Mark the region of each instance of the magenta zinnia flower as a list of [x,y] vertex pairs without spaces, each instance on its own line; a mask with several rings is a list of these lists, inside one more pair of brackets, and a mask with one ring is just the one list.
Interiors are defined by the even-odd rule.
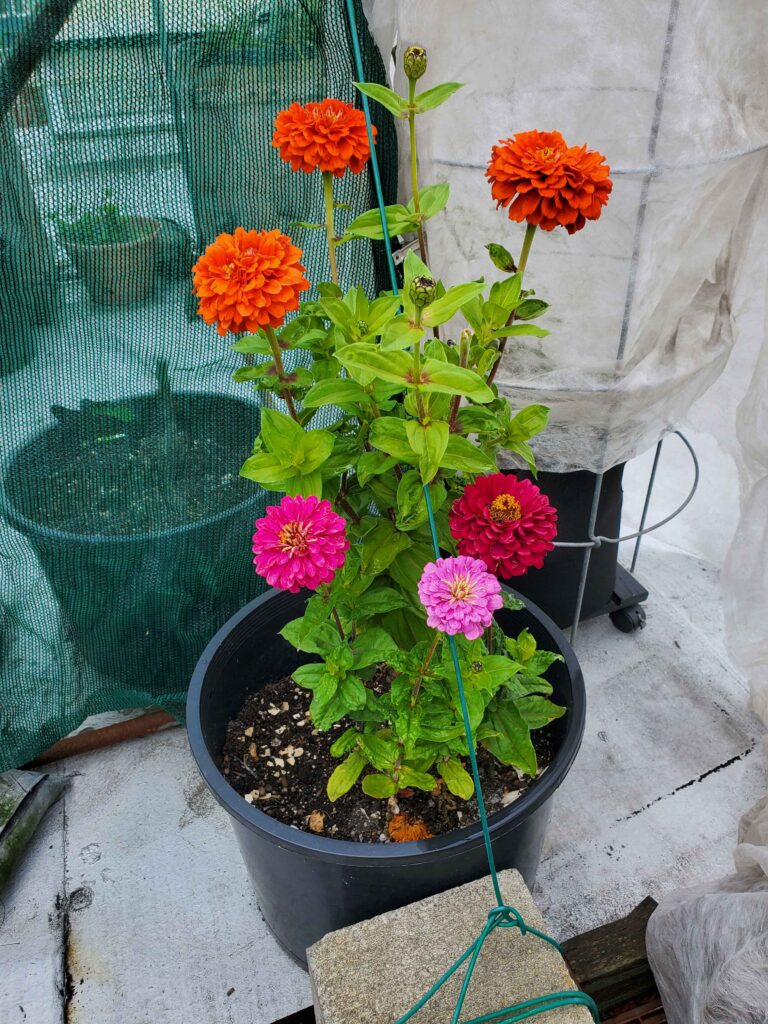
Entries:
[[271,586],[296,593],[303,587],[314,590],[319,586],[332,580],[336,571],[344,562],[349,543],[345,534],[346,520],[332,510],[330,502],[313,496],[306,498],[285,496],[279,506],[268,506],[264,517],[255,522],[256,532],[253,536],[254,563],[257,571]]
[[494,611],[503,605],[500,582],[488,572],[482,561],[464,556],[437,559],[435,563],[426,563],[418,587],[419,596],[428,613],[427,625],[450,635],[462,634],[471,640],[480,637],[484,629],[492,623]]
[[461,554],[481,559],[488,570],[503,579],[524,574],[531,568],[541,568],[546,553],[554,547],[552,541],[557,532],[557,513],[537,486],[525,479],[519,479],[513,474],[496,473],[479,477],[465,488],[463,495],[454,502],[449,515],[450,530]]

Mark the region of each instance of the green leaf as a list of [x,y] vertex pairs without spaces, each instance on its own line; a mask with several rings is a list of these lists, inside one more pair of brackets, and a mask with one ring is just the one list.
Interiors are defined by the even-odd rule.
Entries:
[[556,653],[537,649],[525,666],[527,672],[537,675],[543,675],[553,663],[564,660],[562,656]]
[[459,89],[463,87],[463,83],[451,82],[446,82],[432,88],[416,95],[415,100],[416,108],[418,113],[422,113],[436,108],[444,102]]
[[468,800],[474,795],[474,781],[458,759],[453,758],[438,763],[437,767],[438,773],[444,781],[449,791],[461,799]]
[[394,795],[397,790],[397,786],[394,780],[390,777],[383,774],[371,774],[364,777],[362,783],[362,789],[366,796],[376,799],[386,799]]
[[369,431],[369,441],[372,446],[402,461],[411,462],[416,461],[416,455],[409,442],[404,421],[395,417],[381,417],[374,420]]
[[478,732],[478,739],[502,764],[513,765],[529,775],[534,776],[537,770],[536,754],[531,741],[529,728],[523,716],[512,701],[496,701],[488,708],[488,712]]
[[469,433],[497,433],[501,431],[501,424],[498,414],[483,406],[462,406],[458,413],[458,423],[463,431]]
[[444,295],[436,299],[425,308],[422,314],[422,324],[428,327],[434,327],[447,321],[465,304],[481,293],[486,285],[483,281],[457,285],[447,290]]
[[420,341],[424,333],[423,329],[411,326],[410,320],[404,315],[391,321],[382,331],[380,347],[381,351],[389,351],[402,350],[413,346]]
[[445,452],[441,460],[441,467],[471,473],[485,473],[496,469],[496,460],[484,453],[467,439],[457,434],[451,434]]
[[303,400],[303,407],[308,408],[313,408],[331,404],[339,405],[363,403],[370,403],[370,398],[358,383],[348,378],[331,378],[318,381],[309,390]]
[[381,379],[406,386],[411,384],[413,364],[411,356],[404,352],[382,352],[378,347],[368,343],[356,343],[344,347],[336,351],[336,356],[342,364],[353,376],[362,373],[369,379],[373,374]]
[[303,616],[287,623],[280,631],[280,635],[299,651],[324,655],[338,644],[339,634],[329,622],[318,621],[317,618],[310,618]]
[[520,336],[526,336],[545,337],[549,335],[550,331],[533,324],[514,323],[510,325],[501,327],[491,332],[491,338],[500,338]]
[[393,588],[384,586],[373,586],[355,600],[353,610],[353,617],[357,621],[366,617],[380,614],[400,608],[408,606],[408,602],[402,594]]
[[344,762],[336,767],[330,777],[327,784],[327,793],[330,800],[334,802],[346,793],[353,787],[368,762],[365,756],[357,751],[353,751]]
[[[515,642],[516,654],[517,659],[524,665],[533,657],[537,649],[537,644],[535,639],[527,628],[520,632]],[[509,641],[507,645],[509,648]]]
[[398,459],[381,451],[376,451],[372,452],[364,452],[359,458],[357,462],[357,477],[361,486],[365,486],[371,477],[385,473],[397,465]]
[[436,779],[431,775],[404,764],[400,770],[399,775],[399,783],[401,788],[411,787],[423,790],[430,793],[436,786]]
[[280,490],[284,481],[293,474],[291,468],[285,465],[279,457],[263,452],[249,457],[241,467],[240,474],[244,477],[255,481],[269,490]]
[[408,102],[391,89],[385,86],[374,83],[364,83],[354,82],[355,86],[360,92],[379,103],[397,117],[407,117],[408,107]]
[[391,771],[394,767],[398,754],[398,745],[395,740],[379,731],[380,732],[363,733],[360,740],[361,747],[371,764],[379,771]]
[[368,628],[355,639],[350,647],[354,659],[353,664],[354,669],[361,669],[385,661],[391,653],[397,650],[397,646],[386,630],[378,626]]
[[330,747],[330,754],[334,757],[341,757],[357,746],[360,735],[360,731],[355,728],[349,728],[342,732]]
[[365,536],[362,545],[361,572],[366,576],[373,576],[378,575],[384,571],[401,551],[410,546],[410,541],[408,535],[397,530],[389,520],[383,520]]
[[[261,410],[261,434],[268,449],[271,453],[281,455],[291,453],[299,446],[303,445],[305,433],[301,426],[289,416],[275,409],[265,408]],[[296,464],[288,457],[287,464],[291,465]]]
[[523,301],[516,309],[515,314],[515,318],[519,320],[531,320],[541,315],[549,308],[549,304],[543,300],[530,298]]
[[521,409],[511,420],[506,430],[505,439],[506,444],[516,441],[525,441],[538,434],[546,428],[550,411],[548,407],[540,404],[534,404]]
[[347,675],[339,682],[338,693],[338,697],[344,704],[347,712],[352,712],[360,710],[366,706],[367,700],[367,692],[366,688],[360,679],[354,675]]
[[297,667],[291,674],[291,678],[302,688],[313,690],[319,685],[321,680],[327,673],[323,663],[315,662]]
[[[375,240],[381,240],[385,238],[380,212],[377,208],[366,212],[354,219],[346,229],[343,240],[360,237]],[[406,206],[398,204],[385,207],[388,237],[408,233],[415,230],[417,226],[414,215]]]
[[517,307],[520,297],[522,285],[522,277],[518,272],[501,281],[494,283],[491,289],[489,298],[490,302],[504,310],[507,315]]
[[269,341],[265,335],[260,333],[260,334],[240,336],[230,347],[234,352],[243,353],[271,354],[271,349]]
[[429,483],[434,477],[438,470],[449,440],[449,427],[447,423],[436,421],[425,426],[414,420],[405,422],[405,426],[409,444],[419,458],[419,467],[422,483]]
[[430,218],[442,211],[448,202],[450,189],[448,183],[438,183],[421,189],[419,195],[421,216],[426,219]]
[[542,728],[554,720],[563,716],[567,710],[563,707],[555,704],[543,696],[534,695],[516,699],[514,703],[530,730]]
[[521,457],[526,463],[531,472],[536,476],[537,470],[534,453],[530,446],[527,442],[521,441],[517,442],[513,441],[506,441],[505,446],[508,451],[513,452]]
[[448,363],[443,363],[434,359],[424,359],[422,363],[420,387],[423,391],[459,395],[466,397],[477,403],[484,404],[494,401],[495,396],[479,375],[471,370]]

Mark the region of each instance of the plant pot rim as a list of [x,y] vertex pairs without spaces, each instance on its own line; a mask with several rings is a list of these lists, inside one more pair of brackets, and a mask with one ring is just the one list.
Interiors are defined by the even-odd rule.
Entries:
[[[246,511],[262,498],[260,493],[255,493],[238,503],[211,516],[204,517],[191,522],[162,530],[128,534],[84,534],[61,530],[44,525],[19,511],[7,491],[6,480],[10,467],[24,450],[48,432],[56,429],[55,424],[44,428],[23,443],[10,457],[3,467],[0,483],[0,510],[14,527],[26,535],[36,534],[65,543],[72,543],[80,545],[123,544],[151,542],[180,535],[202,527],[206,528],[237,513]],[[252,407],[243,399],[215,392],[176,392],[173,398],[190,398],[195,397],[224,399],[248,407]],[[151,393],[135,395],[121,401],[131,402],[156,396]]]
[[[318,859],[342,864],[357,865],[367,860],[403,864],[420,862],[439,852],[447,856],[464,854],[467,844],[481,844],[483,840],[480,821],[431,838],[403,843],[360,843],[317,835],[285,824],[246,802],[227,782],[208,750],[202,731],[200,712],[201,695],[207,669],[223,643],[239,624],[262,605],[282,592],[272,588],[240,609],[214,635],[196,665],[188,692],[186,708],[187,731],[191,750],[201,774],[217,800],[240,824],[269,838],[280,847]],[[506,590],[518,597],[551,635],[564,660],[572,686],[572,701],[565,717],[566,734],[552,761],[544,773],[522,796],[507,807],[489,815],[488,822],[491,835],[514,826],[551,798],[566,776],[579,750],[585,725],[586,697],[582,673],[574,651],[558,626],[532,602],[505,585]]]
[[110,249],[124,247],[132,247],[154,240],[157,236],[162,226],[161,222],[157,217],[141,215],[124,215],[133,221],[151,225],[152,232],[133,239],[122,241],[96,242],[79,242],[68,239],[62,234],[60,238],[62,245],[66,248],[81,250],[87,250]]

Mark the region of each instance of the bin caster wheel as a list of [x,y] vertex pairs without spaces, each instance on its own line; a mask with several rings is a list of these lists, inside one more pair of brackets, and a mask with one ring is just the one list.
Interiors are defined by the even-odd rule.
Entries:
[[646,621],[646,613],[644,608],[639,604],[610,613],[610,618],[614,626],[623,633],[631,633],[639,629],[644,628]]

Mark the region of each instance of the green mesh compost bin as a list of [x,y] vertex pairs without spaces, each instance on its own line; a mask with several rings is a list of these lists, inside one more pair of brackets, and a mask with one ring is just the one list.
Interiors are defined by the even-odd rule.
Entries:
[[[328,278],[324,238],[292,223],[324,220],[319,177],[292,173],[270,146],[274,116],[288,104],[334,96],[355,103],[353,59],[344,0],[74,0],[31,0],[0,20],[0,154],[4,185],[0,192],[0,456],[0,770],[23,764],[95,712],[157,704],[179,714],[192,668],[212,632],[264,586],[251,567],[250,536],[269,496],[237,474],[259,428],[256,394],[230,379],[241,358],[195,315],[190,269],[197,255],[221,230],[280,228],[302,248],[310,280]],[[361,282],[370,294],[388,286],[382,246],[361,241],[339,249],[341,280]],[[338,182],[341,223],[376,205],[369,171]],[[394,201],[396,157],[393,126],[383,110],[373,107],[387,203]],[[383,69],[358,8],[367,79],[383,82]]]

